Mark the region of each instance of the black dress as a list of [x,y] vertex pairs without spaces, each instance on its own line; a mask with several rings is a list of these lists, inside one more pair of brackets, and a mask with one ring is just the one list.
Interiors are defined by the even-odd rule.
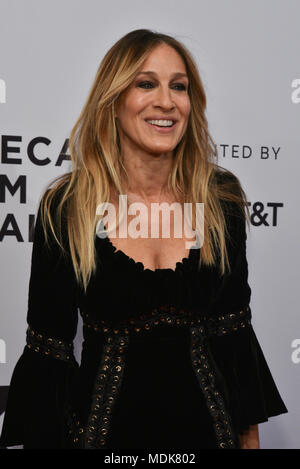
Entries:
[[[239,448],[238,433],[250,425],[267,421],[268,417],[287,412],[274,382],[251,324],[250,290],[246,254],[246,227],[231,203],[225,203],[224,208],[233,242],[227,244],[232,272],[221,277],[217,269],[204,266],[197,270],[201,249],[191,249],[188,257],[177,263],[176,268],[150,270],[116,249],[109,239],[96,237],[97,271],[90,281],[86,295],[77,287],[70,257],[64,257],[52,238],[51,250],[45,248],[39,208],[35,228],[28,301],[26,346],[13,371],[0,441],[0,446],[5,447],[24,444],[24,448],[202,449],[207,448]],[[84,339],[80,366],[73,356],[73,341],[77,330],[78,310],[82,316]]]

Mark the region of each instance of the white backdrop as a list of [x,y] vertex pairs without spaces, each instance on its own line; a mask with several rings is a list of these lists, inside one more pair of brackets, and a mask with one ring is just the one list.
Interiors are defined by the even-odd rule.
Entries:
[[[300,165],[299,157],[300,81],[299,55],[300,35],[299,25],[300,2],[296,0],[182,0],[142,2],[138,0],[114,1],[84,0],[0,0],[0,115],[1,149],[0,184],[0,267],[1,271],[0,362],[0,428],[3,420],[3,402],[13,369],[25,345],[26,318],[30,260],[32,245],[29,234],[39,200],[47,184],[53,177],[70,170],[70,162],[63,159],[58,163],[59,155],[67,153],[64,144],[85,100],[100,61],[108,49],[122,36],[133,29],[146,28],[173,35],[188,47],[196,59],[207,92],[210,129],[219,149],[219,164],[232,170],[240,179],[247,194],[253,216],[248,242],[249,283],[252,289],[251,303],[254,327],[275,381],[289,412],[260,425],[261,444],[263,448],[300,448],[299,411],[300,367],[300,324],[298,300],[299,232],[298,186]],[[81,337],[80,322],[78,330],[76,354],[79,360]],[[19,186],[13,196],[7,188],[9,184]]]

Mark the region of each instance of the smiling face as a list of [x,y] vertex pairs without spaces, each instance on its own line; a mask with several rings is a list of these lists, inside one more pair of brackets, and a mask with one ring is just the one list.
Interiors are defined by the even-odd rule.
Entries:
[[[182,138],[186,130],[190,109],[190,101],[188,93],[188,79],[185,65],[180,55],[171,47],[166,44],[161,44],[150,53],[140,72],[130,86],[120,97],[117,108],[116,113],[122,153],[126,155],[126,151],[142,151],[153,154],[167,153],[173,151]],[[146,121],[156,119],[173,120],[173,127],[158,127]]]

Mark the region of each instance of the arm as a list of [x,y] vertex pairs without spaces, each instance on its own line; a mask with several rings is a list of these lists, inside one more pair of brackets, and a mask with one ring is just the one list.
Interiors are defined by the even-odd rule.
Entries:
[[[267,421],[269,417],[288,412],[278,391],[253,328],[250,320],[243,327],[224,335],[215,335],[210,338],[210,347],[218,369],[222,378],[226,392],[227,399],[226,403],[232,417],[233,425],[239,437],[242,448],[259,448],[258,424]],[[232,313],[250,307],[251,289],[248,283],[248,266],[246,252],[246,241],[247,237],[245,219],[234,216],[230,218],[230,229],[233,239],[229,253],[230,263],[232,270],[223,280],[214,307],[214,312]]]
[[49,230],[50,242],[50,250],[45,244],[45,240],[40,214],[39,206],[35,227],[31,261],[31,271],[29,284],[28,301],[26,346],[14,369],[11,379],[6,410],[3,423],[0,445],[8,447],[23,444],[25,448],[59,448],[61,444],[62,430],[62,416],[68,391],[68,385],[78,366],[73,354],[73,341],[76,334],[78,315],[77,309],[78,291],[70,260],[61,255],[61,250]]

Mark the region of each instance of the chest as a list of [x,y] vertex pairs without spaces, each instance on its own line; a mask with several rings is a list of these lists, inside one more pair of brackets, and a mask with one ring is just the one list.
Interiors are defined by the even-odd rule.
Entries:
[[[109,240],[115,246],[118,251],[121,251],[136,262],[141,262],[145,268],[150,270],[171,268],[175,270],[177,262],[181,262],[183,258],[189,258],[190,246],[195,243],[196,238],[191,228],[187,223],[183,216],[181,218],[166,212],[157,216],[150,206],[147,211],[141,211],[137,214],[126,214],[120,222],[119,227],[114,233],[109,232]],[[105,224],[106,230],[113,222],[113,218],[109,215]],[[118,209],[115,214],[119,214]]]

